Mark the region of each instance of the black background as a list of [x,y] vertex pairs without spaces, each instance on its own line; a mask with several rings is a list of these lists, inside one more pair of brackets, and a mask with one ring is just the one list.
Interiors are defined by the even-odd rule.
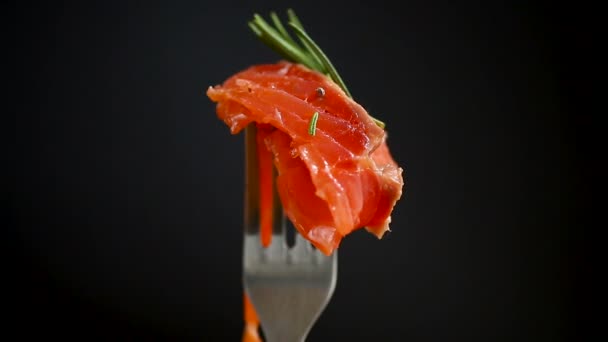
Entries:
[[253,64],[276,62],[277,56],[252,36],[245,23],[254,14],[294,7],[310,33],[334,61],[356,99],[374,115],[387,122],[392,153],[405,170],[407,188],[393,215],[392,232],[381,241],[362,231],[350,235],[341,245],[338,283],[334,298],[309,336],[310,341],[358,340],[367,341],[524,341],[580,339],[589,305],[585,209],[588,193],[584,129],[591,119],[579,100],[586,87],[581,56],[590,39],[580,26],[581,12],[574,7],[513,2],[485,4],[416,1],[382,6],[377,1],[343,4],[323,1],[238,3],[232,1],[148,2],[103,1],[21,6],[6,12],[17,21],[7,33],[16,47],[6,54],[17,59],[5,67],[17,80],[11,87],[19,105],[6,122],[8,142],[7,166],[9,252],[5,295],[10,324],[23,337],[41,336],[83,340],[132,341],[168,340],[239,341],[242,326],[241,309],[242,136],[231,136],[204,93],[206,88]]

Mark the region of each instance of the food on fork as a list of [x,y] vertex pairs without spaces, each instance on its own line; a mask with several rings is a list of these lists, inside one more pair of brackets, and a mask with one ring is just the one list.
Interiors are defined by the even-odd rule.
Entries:
[[[284,211],[299,233],[325,254],[330,255],[338,246],[342,238],[354,230],[364,227],[380,238],[389,229],[390,215],[394,205],[401,195],[403,181],[400,169],[390,155],[386,142],[386,134],[360,105],[347,96],[334,82],[324,75],[299,64],[280,62],[276,64],[254,66],[233,76],[221,85],[208,89],[208,96],[218,103],[217,110],[218,115],[230,128],[234,135],[252,123],[258,124],[258,136],[267,150],[271,152],[278,172],[277,184]],[[316,128],[313,136],[309,131],[312,116],[316,116]]]
[[[344,83],[327,57],[310,38],[293,12],[288,10],[289,24],[302,44],[297,44],[287,32],[275,13],[271,14],[274,28],[258,15],[248,24],[260,39],[281,54],[285,60],[272,64],[254,65],[228,78],[223,84],[208,88],[207,96],[217,104],[217,115],[229,127],[232,134],[237,134],[250,124],[257,125],[258,152],[260,183],[260,217],[261,243],[267,246],[271,241],[272,187],[273,164],[278,172],[276,183],[284,212],[301,235],[326,255],[331,255],[341,242],[342,238],[355,230],[363,228],[380,238],[389,230],[392,210],[402,194],[403,183],[402,170],[390,155],[384,124],[371,116],[363,107],[353,100]],[[258,321],[250,302],[245,298],[245,306],[247,326],[243,341],[258,341],[257,330]]]

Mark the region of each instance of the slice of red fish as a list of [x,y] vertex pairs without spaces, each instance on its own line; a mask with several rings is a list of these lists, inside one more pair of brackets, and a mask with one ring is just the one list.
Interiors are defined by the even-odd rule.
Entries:
[[[325,254],[330,255],[339,245],[342,238],[354,230],[364,227],[380,239],[389,228],[393,207],[402,195],[403,181],[402,170],[393,159],[386,144],[386,133],[374,121],[364,108],[351,99],[332,81],[324,75],[298,64],[280,62],[275,64],[253,66],[232,76],[221,85],[209,88],[207,94],[211,100],[217,102],[217,114],[230,128],[232,134],[237,134],[250,123],[258,124],[258,132],[267,149],[272,153],[278,173],[277,181],[280,198],[286,214],[300,233]],[[315,135],[309,134],[309,123],[315,112],[318,116]]]

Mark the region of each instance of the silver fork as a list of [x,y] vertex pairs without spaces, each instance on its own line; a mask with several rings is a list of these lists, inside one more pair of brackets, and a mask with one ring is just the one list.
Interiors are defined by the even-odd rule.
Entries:
[[259,232],[259,199],[258,162],[256,150],[256,125],[250,124],[245,130],[245,193],[243,271],[244,288],[258,314],[263,332],[268,342],[299,342],[304,341],[313,325],[327,305],[334,291],[337,278],[337,251],[328,257],[312,247],[310,243],[296,233],[295,244],[291,249],[287,247],[285,235],[286,221],[276,189],[276,185],[273,181],[273,231],[272,242],[268,248],[262,248]]

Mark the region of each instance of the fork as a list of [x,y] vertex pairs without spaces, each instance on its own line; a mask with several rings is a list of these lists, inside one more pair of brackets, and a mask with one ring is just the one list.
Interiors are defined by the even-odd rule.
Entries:
[[256,135],[257,130],[254,124],[250,124],[245,130],[245,192],[244,215],[243,276],[244,289],[258,314],[263,332],[267,342],[300,342],[305,340],[310,330],[327,305],[334,291],[337,278],[337,251],[328,257],[312,247],[301,235],[296,233],[294,247],[288,248],[286,241],[286,219],[276,189],[276,169],[273,179],[273,222],[272,243],[266,248],[262,247],[259,229],[259,199],[258,164]]

